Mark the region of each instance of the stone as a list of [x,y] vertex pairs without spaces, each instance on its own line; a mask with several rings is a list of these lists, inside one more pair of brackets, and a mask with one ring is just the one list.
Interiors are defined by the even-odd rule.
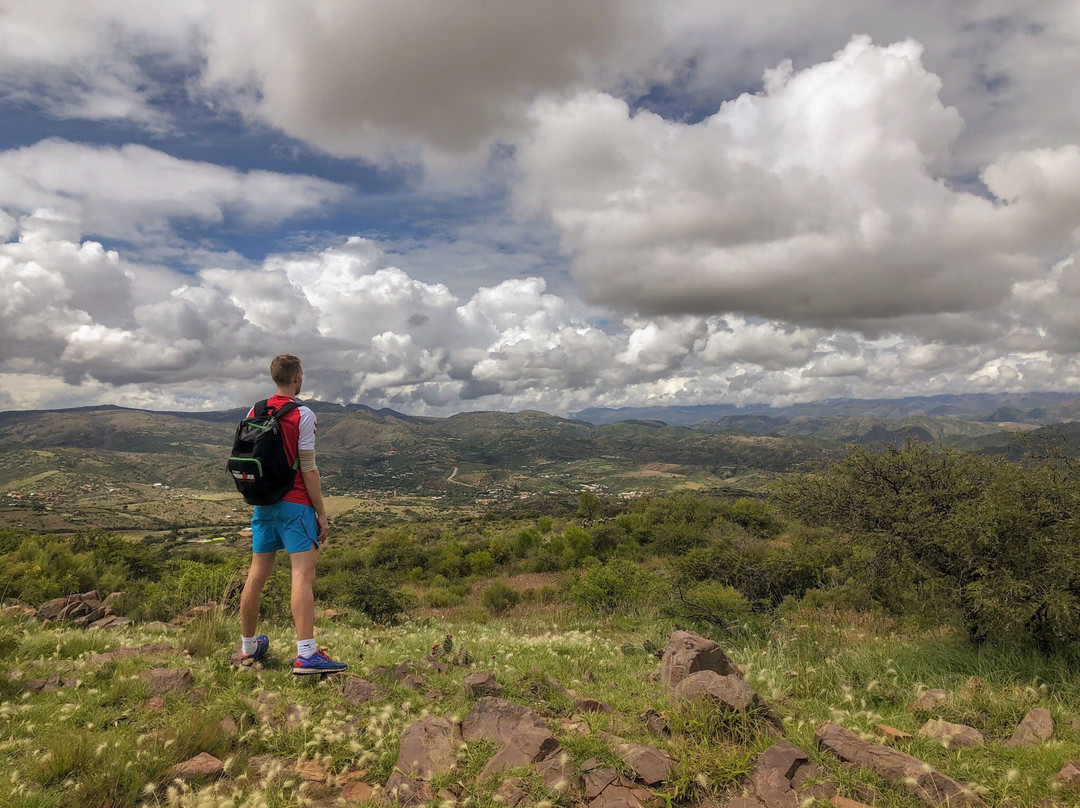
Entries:
[[342,686],[342,694],[346,703],[354,707],[372,700],[382,690],[379,686],[367,681],[357,675],[347,675],[344,680]]
[[548,728],[540,726],[522,726],[515,732],[513,737],[504,742],[502,746],[488,762],[479,776],[482,780],[507,769],[531,765],[548,758],[560,749],[558,740]]
[[302,726],[306,719],[308,712],[308,708],[291,702],[286,708],[285,713],[285,723],[284,725],[286,730],[294,730]]
[[750,776],[750,791],[768,808],[794,808],[799,805],[799,797],[792,785],[791,781],[800,767],[808,762],[807,755],[803,750],[787,741],[780,741],[767,749],[760,755]]
[[356,804],[368,801],[372,799],[376,792],[375,787],[368,783],[361,781],[347,782],[342,789],[341,796],[347,805],[352,804]]
[[636,775],[638,779],[648,785],[656,785],[667,779],[675,771],[676,763],[667,752],[646,744],[631,743],[620,745],[616,750],[617,754]]
[[112,629],[121,628],[128,625],[133,621],[130,618],[113,615],[108,615],[89,624],[89,629]]
[[55,692],[60,689],[62,684],[60,676],[56,674],[45,679],[30,680],[26,682],[26,689],[35,694]]
[[580,697],[575,697],[574,700],[575,709],[579,712],[583,713],[594,712],[603,712],[609,714],[614,713],[614,708],[595,699]]
[[112,592],[103,600],[102,605],[106,610],[111,611],[115,609],[117,602],[125,596],[125,593],[121,592]]
[[174,645],[167,643],[158,643],[132,647],[122,647],[111,651],[93,655],[89,657],[88,662],[95,665],[105,664],[124,659],[138,657],[156,657],[170,654],[176,651]]
[[175,633],[177,628],[161,621],[153,621],[148,623],[143,627],[146,631],[156,633]]
[[643,804],[638,790],[631,787],[618,784],[612,784],[606,788],[599,795],[589,802],[589,808],[642,808]]
[[503,687],[497,682],[493,673],[485,670],[470,672],[463,680],[463,684],[468,694],[479,697],[486,696],[501,697],[504,692]]
[[322,763],[317,760],[306,760],[308,761],[297,762],[295,766],[295,770],[300,779],[310,783],[325,783],[328,779],[326,770]]
[[664,692],[671,698],[680,682],[697,671],[711,671],[723,676],[738,675],[738,671],[725,654],[718,644],[713,641],[688,631],[675,631],[671,636],[662,658],[661,681]]
[[865,804],[842,796],[837,795],[832,797],[831,802],[834,808],[870,808],[872,807]]
[[981,746],[985,744],[985,739],[982,733],[976,729],[967,725],[957,724],[937,719],[930,719],[918,731],[918,736],[938,741],[948,749],[976,746]]
[[408,688],[418,691],[423,690],[426,686],[424,680],[412,674],[406,674],[400,681],[401,685]]
[[762,808],[762,804],[757,800],[747,797],[735,797],[727,803],[727,808]]
[[667,737],[671,735],[671,730],[665,718],[655,710],[650,708],[646,711],[645,716],[647,726],[651,734],[660,737]]
[[587,763],[582,766],[584,771],[583,776],[586,795],[587,799],[591,800],[600,794],[605,788],[616,780],[618,776],[617,772],[611,768],[602,766],[597,768],[587,769]]
[[547,728],[546,722],[530,708],[495,697],[482,697],[472,705],[462,722],[462,734],[465,741],[470,743],[481,738],[486,738],[503,744],[512,739],[520,727],[538,727]]
[[1050,739],[1054,733],[1054,723],[1049,710],[1042,708],[1033,708],[1020,723],[1010,738],[1003,743],[1007,747],[1026,746],[1035,746]]
[[230,715],[225,715],[218,724],[224,735],[233,736],[239,734],[239,726],[235,719]]
[[1066,762],[1054,780],[1065,787],[1075,788],[1080,789],[1080,759]]
[[833,722],[828,722],[816,729],[815,736],[820,747],[836,755],[839,759],[870,770],[887,781],[906,789],[919,799],[931,806],[947,806],[951,808],[985,808],[986,803],[969,788],[947,777],[917,758],[889,747],[865,741],[853,732]]
[[149,699],[145,702],[145,708],[154,712],[163,712],[166,706],[164,697],[157,696]]
[[157,668],[142,671],[139,676],[148,682],[152,694],[159,695],[165,695],[176,692],[190,690],[194,684],[194,679],[190,670],[186,668],[173,669],[169,668]]
[[495,801],[506,808],[516,808],[522,803],[528,801],[528,794],[518,786],[517,782],[508,780],[500,785],[493,793]]
[[756,692],[740,677],[733,675],[723,675],[711,670],[702,670],[693,673],[679,681],[672,691],[673,698],[695,704],[709,698],[736,711],[744,712],[763,704]]
[[939,689],[929,689],[922,693],[912,706],[912,711],[922,711],[929,712],[944,704],[948,701],[948,695],[947,691]]
[[564,748],[559,747],[545,759],[535,765],[534,770],[540,775],[546,789],[553,794],[563,794],[580,791],[582,787],[582,778],[578,769]]
[[805,804],[807,798],[822,800],[827,800],[836,794],[836,785],[827,779],[827,773],[817,764],[808,762],[798,768],[790,780],[792,788],[796,791],[800,798],[800,805]]
[[911,740],[913,736],[911,734],[886,724],[875,724],[875,730],[876,734],[891,742]]
[[430,715],[411,725],[401,735],[399,754],[394,773],[387,785],[388,792],[393,789],[394,775],[399,775],[398,780],[413,779],[428,781],[437,775],[451,773],[457,765],[457,753],[462,741],[459,727],[440,717]]
[[395,771],[388,782],[385,789],[388,796],[399,806],[423,805],[434,800],[436,796],[435,791],[430,782],[401,776]]
[[220,760],[208,753],[204,752],[186,761],[174,766],[168,771],[173,778],[188,782],[199,779],[220,777],[224,772],[224,765]]

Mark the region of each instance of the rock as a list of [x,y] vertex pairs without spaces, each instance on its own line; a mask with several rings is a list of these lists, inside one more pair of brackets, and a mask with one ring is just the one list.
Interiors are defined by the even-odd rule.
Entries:
[[826,779],[828,775],[821,767],[814,763],[807,762],[799,767],[791,778],[790,782],[792,787],[800,797],[800,805],[804,805],[807,798],[818,800],[826,800],[836,795],[837,790],[835,784]]
[[26,689],[35,694],[54,692],[58,691],[62,687],[62,682],[59,675],[55,674],[45,679],[30,680],[26,682]]
[[1063,785],[1061,786],[1080,789],[1080,760],[1074,760],[1066,763],[1059,772],[1054,781]]
[[321,618],[326,621],[335,622],[341,620],[347,616],[345,612],[331,608],[326,608],[321,613]]
[[671,636],[663,655],[661,677],[664,692],[671,698],[677,685],[693,673],[700,671],[712,671],[722,676],[738,675],[738,671],[724,653],[717,643],[694,633],[685,631],[676,631]]
[[641,808],[651,795],[647,790],[639,789],[616,783],[609,786],[600,794],[589,803],[589,808]]
[[115,608],[118,601],[122,599],[126,594],[123,592],[112,592],[103,600],[102,605],[105,609],[111,613]]
[[591,800],[600,794],[605,788],[616,780],[618,776],[617,772],[613,768],[601,766],[589,769],[587,761],[583,766],[583,775],[586,798]]
[[300,779],[310,783],[325,783],[328,779],[326,770],[322,763],[317,760],[306,760],[308,761],[297,762],[295,766],[295,770]]
[[230,736],[234,736],[239,734],[239,726],[234,718],[230,715],[227,715],[221,719],[219,726],[223,734]]
[[353,707],[360,705],[373,699],[382,690],[379,686],[354,675],[346,676],[342,685],[342,692],[345,702]]
[[806,753],[800,748],[786,741],[780,741],[767,749],[760,755],[750,776],[750,787],[753,794],[768,808],[794,808],[799,805],[799,798],[791,782],[796,773],[808,760]]
[[535,770],[541,777],[547,790],[555,794],[563,794],[580,791],[582,786],[581,774],[566,751],[560,747],[549,756],[535,765]]
[[172,777],[188,782],[198,779],[220,777],[224,772],[224,765],[220,760],[208,753],[203,752],[196,756],[171,768],[169,772]]
[[486,738],[503,744],[512,739],[520,727],[539,727],[547,729],[547,725],[539,715],[527,707],[495,697],[482,697],[471,706],[462,723],[462,734],[465,741],[470,743],[481,738]]
[[429,781],[436,775],[450,773],[457,766],[457,753],[462,741],[459,727],[438,716],[427,716],[406,729],[401,736],[399,754],[394,773],[387,784],[387,790],[392,791],[396,784],[394,775],[399,775],[398,780],[413,779]]
[[883,724],[875,724],[875,732],[886,740],[892,742],[903,741],[912,739],[912,735],[889,725]]
[[948,701],[948,695],[947,691],[939,689],[932,689],[924,691],[912,706],[912,711],[920,711],[929,712],[944,704]]
[[531,765],[547,759],[560,750],[559,742],[548,727],[523,725],[516,730],[512,738],[508,739],[488,762],[479,776],[482,780],[507,769]]
[[1049,710],[1042,708],[1034,708],[1022,720],[1013,734],[1003,745],[1007,747],[1026,746],[1035,746],[1050,739],[1054,733],[1054,723]]
[[752,798],[746,797],[735,797],[727,803],[727,808],[762,808],[762,803]]
[[406,660],[392,666],[391,671],[392,677],[400,682],[407,676],[411,674],[415,671],[415,664],[410,660]]
[[616,750],[617,754],[636,775],[638,779],[648,785],[655,785],[662,782],[668,778],[676,768],[676,762],[664,751],[650,745],[632,743],[620,745]]
[[121,628],[128,625],[133,621],[130,618],[113,615],[108,615],[89,624],[89,629]]
[[295,703],[291,703],[286,707],[285,714],[285,722],[284,726],[286,730],[293,730],[302,726],[306,719],[309,711],[307,707],[304,707]]
[[402,686],[418,691],[423,690],[426,686],[424,680],[412,674],[406,674],[400,681]]
[[928,805],[955,808],[985,808],[986,803],[969,788],[945,776],[917,758],[889,747],[864,741],[853,732],[832,722],[827,722],[818,728],[815,735],[820,746],[844,761],[869,769],[879,776],[898,786],[905,788]]
[[672,699],[686,701],[696,705],[705,699],[712,699],[736,711],[744,712],[763,703],[754,690],[740,677],[733,675],[723,675],[711,670],[702,670],[693,673],[679,681],[672,691]]
[[124,659],[143,656],[152,657],[170,654],[176,650],[173,644],[166,643],[158,643],[132,647],[122,647],[109,652],[93,655],[87,661],[92,664],[104,664]]
[[937,719],[929,719],[918,732],[919,736],[939,741],[948,749],[976,746],[981,746],[985,744],[985,739],[982,733],[975,728],[965,725],[952,723]]
[[164,698],[159,696],[152,697],[145,702],[144,706],[149,710],[155,712],[163,712],[166,706]]
[[594,712],[603,712],[609,714],[614,713],[614,708],[595,699],[579,697],[575,697],[574,700],[575,709],[579,712],[583,713]]
[[146,631],[156,633],[176,633],[176,627],[160,621],[153,621],[148,623],[143,627]]
[[375,794],[375,787],[366,782],[358,781],[353,781],[345,784],[340,795],[347,805],[352,804],[357,804],[371,800]]
[[842,796],[837,795],[832,797],[831,801],[834,808],[870,808],[872,807],[865,804]]
[[388,796],[399,806],[422,805],[433,801],[436,797],[435,790],[429,781],[408,778],[400,775],[395,771],[388,782],[385,790]]
[[502,686],[497,682],[493,673],[485,670],[471,672],[464,678],[463,683],[466,691],[471,695],[480,697],[485,696],[501,697],[504,691]]
[[493,795],[497,803],[507,808],[516,808],[522,803],[528,800],[528,794],[519,787],[516,781],[508,780],[500,785],[494,792]]
[[651,734],[660,737],[667,737],[671,735],[671,731],[665,718],[655,710],[650,708],[646,711],[645,716],[647,726]]
[[189,690],[193,687],[194,679],[189,669],[183,668],[178,669],[162,668],[157,668],[142,671],[139,676],[149,683],[151,693],[157,695],[165,695],[176,692]]

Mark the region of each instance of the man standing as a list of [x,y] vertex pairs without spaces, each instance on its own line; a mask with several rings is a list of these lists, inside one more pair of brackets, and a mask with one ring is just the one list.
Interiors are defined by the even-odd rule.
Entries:
[[[261,592],[272,572],[277,551],[284,549],[289,553],[291,568],[291,608],[297,636],[297,654],[293,662],[293,674],[298,675],[342,672],[348,667],[345,663],[332,660],[324,649],[316,649],[314,637],[314,609],[313,586],[318,551],[328,534],[328,523],[315,456],[316,416],[308,407],[301,405],[284,415],[279,422],[286,455],[290,465],[299,470],[292,488],[281,500],[271,505],[255,505],[252,519],[253,557],[241,598],[242,666],[252,665],[266,655],[269,643],[267,635],[255,635],[259,613]],[[296,398],[302,388],[303,372],[300,360],[293,355],[278,355],[271,363],[271,376],[277,387],[276,394],[268,400],[267,408],[271,413]]]

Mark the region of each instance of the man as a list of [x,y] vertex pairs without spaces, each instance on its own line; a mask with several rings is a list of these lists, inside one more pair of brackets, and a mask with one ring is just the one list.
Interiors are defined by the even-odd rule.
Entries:
[[[313,586],[317,556],[328,535],[328,523],[315,456],[316,417],[308,407],[302,405],[284,415],[280,422],[286,455],[292,467],[300,467],[293,487],[282,500],[271,505],[255,506],[252,521],[253,557],[241,598],[242,666],[252,665],[266,655],[269,644],[268,636],[255,634],[259,615],[261,591],[272,573],[277,551],[284,549],[289,553],[291,568],[291,608],[297,636],[297,654],[293,662],[293,674],[298,675],[342,672],[348,667],[345,663],[332,660],[324,649],[316,649],[314,637],[314,609]],[[268,410],[272,412],[296,398],[302,388],[303,372],[300,360],[293,355],[278,355],[271,363],[271,376],[277,387],[276,394],[268,400]]]

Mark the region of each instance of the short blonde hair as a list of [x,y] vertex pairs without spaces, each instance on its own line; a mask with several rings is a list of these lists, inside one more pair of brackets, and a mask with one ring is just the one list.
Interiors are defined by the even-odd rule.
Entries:
[[272,361],[270,367],[270,371],[272,379],[277,385],[286,385],[293,382],[302,369],[301,361],[298,357],[291,355],[278,355]]

